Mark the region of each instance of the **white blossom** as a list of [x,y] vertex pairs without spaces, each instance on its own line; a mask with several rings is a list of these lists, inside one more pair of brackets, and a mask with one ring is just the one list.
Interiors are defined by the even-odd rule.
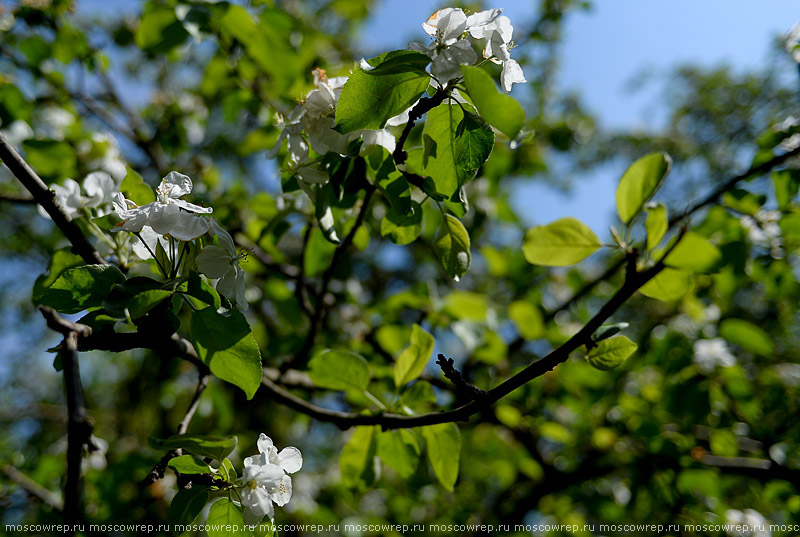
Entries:
[[703,373],[709,373],[713,371],[717,365],[725,367],[730,367],[736,365],[736,358],[730,352],[725,341],[721,338],[696,340],[693,346],[693,361]]
[[196,259],[200,272],[213,279],[217,279],[216,290],[229,299],[240,311],[246,311],[249,307],[245,295],[245,277],[243,269],[239,265],[240,260],[245,257],[237,253],[235,245],[231,236],[213,218],[209,218],[209,229],[217,235],[220,247],[212,245],[205,246]]
[[188,176],[172,171],[164,178],[157,189],[157,199],[153,202],[144,206],[140,207],[130,200],[125,199],[121,193],[116,193],[113,199],[114,210],[122,220],[114,229],[140,233],[145,225],[149,226],[157,233],[163,235],[169,235],[179,240],[192,240],[209,231],[209,221],[199,217],[194,213],[207,214],[212,212],[212,208],[205,208],[188,202],[179,198],[190,193],[192,189],[192,181]]
[[302,454],[296,447],[287,447],[278,452],[270,438],[265,434],[261,432],[258,442],[259,455],[245,458],[244,463],[245,467],[243,477],[244,489],[243,498],[245,524],[256,524],[266,515],[273,517],[273,502],[279,506],[285,506],[291,498],[292,492],[292,483],[291,478],[288,474],[297,472],[302,466]]

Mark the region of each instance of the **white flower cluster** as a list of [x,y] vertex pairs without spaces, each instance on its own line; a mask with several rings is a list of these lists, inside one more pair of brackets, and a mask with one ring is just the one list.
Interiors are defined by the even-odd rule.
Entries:
[[[108,173],[101,171],[89,173],[84,179],[82,185],[70,178],[65,179],[63,185],[54,184],[50,187],[58,203],[64,208],[66,213],[73,219],[81,215],[82,209],[93,209],[94,216],[102,216],[109,213],[114,193],[119,190],[119,182],[115,181]],[[40,204],[39,213],[48,218],[49,216]]]
[[228,298],[240,310],[248,310],[248,305],[244,295],[245,277],[239,263],[243,256],[238,254],[233,240],[229,233],[222,228],[214,218],[208,216],[213,210],[180,199],[192,191],[193,185],[191,179],[186,175],[173,171],[163,178],[157,189],[156,200],[144,206],[138,206],[118,191],[113,197],[114,209],[121,222],[115,226],[114,231],[128,231],[136,234],[141,241],[133,245],[134,252],[142,259],[149,259],[159,243],[166,252],[169,240],[192,241],[207,233],[215,235],[220,246],[206,245],[197,257],[198,270],[211,279],[217,279],[216,290]]
[[486,39],[482,57],[491,61],[502,65],[501,84],[504,92],[510,92],[514,83],[522,83],[526,82],[522,69],[516,61],[510,58],[513,28],[508,17],[502,15],[502,9],[492,9],[479,12],[467,16],[460,8],[444,8],[437,11],[422,24],[424,31],[436,39],[428,47],[418,42],[411,42],[409,48],[425,53],[432,59],[431,73],[441,85],[461,75],[460,66],[464,64],[470,65],[475,64],[478,58],[470,43],[465,37],[467,33],[475,39]]
[[243,487],[241,496],[244,509],[244,523],[251,526],[258,525],[266,515],[272,520],[274,516],[274,510],[273,503],[281,507],[287,504],[291,498],[292,492],[292,480],[288,474],[295,473],[301,469],[303,462],[301,451],[294,447],[287,447],[278,452],[270,438],[266,434],[261,433],[257,443],[260,455],[247,457],[244,461],[244,469],[241,481]]
[[782,233],[779,224],[781,212],[776,210],[767,211],[762,209],[752,216],[745,215],[740,218],[740,222],[742,226],[747,233],[748,240],[754,245],[769,249],[773,258],[781,258],[785,255],[782,249]]
[[[289,169],[295,171],[303,187],[309,184],[326,184],[329,179],[328,173],[312,164],[309,157],[309,147],[319,154],[323,155],[330,151],[341,154],[345,153],[347,144],[353,140],[363,136],[364,146],[381,145],[391,152],[395,149],[395,137],[388,129],[355,131],[344,135],[334,130],[336,105],[342,88],[349,77],[340,77],[328,78],[324,70],[318,68],[313,71],[315,89],[310,91],[303,102],[298,105],[286,118],[278,117],[278,126],[282,131],[272,151],[267,153],[267,158],[273,158],[278,154],[284,140],[288,140]],[[408,112],[387,121],[387,127],[400,125],[408,122]]]

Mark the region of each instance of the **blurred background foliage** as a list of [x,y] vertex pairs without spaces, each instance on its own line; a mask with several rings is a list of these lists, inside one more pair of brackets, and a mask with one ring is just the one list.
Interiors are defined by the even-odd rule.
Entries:
[[[388,466],[348,488],[341,481],[337,458],[350,433],[283,407],[259,392],[251,402],[232,386],[212,380],[189,431],[239,438],[238,458],[253,453],[259,431],[302,450],[307,462],[295,479],[293,500],[278,516],[278,523],[669,523],[692,524],[743,520],[785,523],[800,520],[799,327],[797,168],[755,179],[691,222],[724,251],[724,265],[717,274],[698,277],[692,290],[677,302],[660,302],[637,295],[613,319],[632,323],[628,333],[640,350],[619,369],[598,373],[578,356],[518,390],[461,428],[463,441],[459,479],[452,493],[441,488],[424,458],[407,479]],[[3,2],[0,16],[0,128],[47,183],[56,183],[100,169],[123,177],[130,166],[153,185],[170,169],[193,177],[195,199],[215,208],[215,216],[251,254],[242,265],[248,275],[249,316],[267,367],[276,367],[303,346],[311,323],[294,291],[298,276],[316,286],[333,253],[299,198],[282,196],[279,163],[263,158],[278,138],[274,113],[286,114],[312,86],[311,70],[322,66],[331,76],[349,73],[361,55],[355,39],[375,2],[368,0],[214,2],[165,0],[142,2],[137,16],[77,15],[69,0]],[[423,237],[408,246],[398,247],[379,236],[386,203],[376,201],[350,253],[336,266],[315,348],[348,348],[368,357],[377,385],[391,391],[391,364],[408,341],[412,323],[420,323],[436,337],[436,352],[444,352],[478,386],[487,389],[571,336],[621,284],[616,273],[564,309],[559,308],[617,258],[595,258],[577,268],[553,270],[528,265],[519,247],[526,228],[510,202],[522,182],[543,181],[582,187],[569,179],[613,159],[628,162],[652,150],[669,151],[676,165],[660,199],[677,215],[695,198],[747,167],[762,133],[798,111],[797,68],[785,54],[756,72],[680,66],[665,86],[662,104],[669,108],[667,126],[656,132],[602,130],[576,94],[558,94],[555,84],[564,19],[591,3],[568,0],[536,1],[529,26],[516,28],[527,84],[514,92],[526,104],[528,139],[516,149],[501,141],[469,189],[470,210],[463,219],[472,240],[473,268],[457,285],[442,273],[431,247],[440,216],[426,208]],[[0,171],[0,305],[3,347],[0,369],[0,509],[3,523],[59,521],[59,515],[7,477],[12,466],[58,495],[64,480],[65,418],[61,379],[45,349],[57,342],[29,301],[33,279],[54,263],[68,263],[63,236],[37,210],[4,167]],[[172,435],[194,391],[197,373],[189,363],[143,351],[114,354],[95,352],[81,354],[88,409],[107,450],[85,461],[87,516],[94,522],[162,522],[177,488],[172,475],[143,490],[137,484],[162,456],[146,440]],[[330,409],[364,403],[300,385],[293,391]],[[440,407],[455,399],[437,368],[425,372]],[[339,222],[356,218],[352,208],[341,208]]]

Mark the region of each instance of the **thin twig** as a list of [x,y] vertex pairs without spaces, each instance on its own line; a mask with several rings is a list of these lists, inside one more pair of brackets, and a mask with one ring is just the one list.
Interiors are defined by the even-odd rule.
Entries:
[[41,205],[50,216],[56,225],[73,245],[73,251],[82,258],[88,264],[105,264],[105,261],[83,234],[80,229],[55,198],[53,193],[48,187],[13,147],[2,133],[0,133],[0,159],[31,194],[34,199]]
[[62,514],[64,506],[63,502],[59,495],[44,487],[35,481],[12,465],[8,464],[0,464],[0,471],[17,484],[30,495],[38,499],[58,512]]
[[[201,396],[208,385],[209,377],[208,373],[202,373],[199,378],[197,387],[194,395],[186,412],[177,429],[177,434],[185,434],[192,419],[199,405]],[[157,464],[140,483],[140,487],[144,487],[148,486],[164,477],[166,469],[170,460],[182,454],[182,449],[175,449],[166,453]]]
[[318,293],[315,307],[311,317],[309,330],[302,346],[292,357],[281,365],[281,371],[284,372],[291,368],[300,368],[304,366],[309,357],[326,311],[325,297],[328,292],[331,281],[342,257],[352,243],[357,232],[363,223],[368,212],[372,196],[376,188],[370,184],[365,190],[365,197],[353,227],[334,251],[331,261],[322,276],[320,289]]

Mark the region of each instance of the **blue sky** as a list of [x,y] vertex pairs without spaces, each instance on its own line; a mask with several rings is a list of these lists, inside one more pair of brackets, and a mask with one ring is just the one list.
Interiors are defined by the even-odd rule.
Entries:
[[[654,129],[663,123],[664,109],[658,105],[659,91],[669,81],[666,77],[671,67],[684,63],[707,66],[727,64],[738,70],[751,69],[773,60],[771,45],[776,36],[783,34],[800,19],[800,3],[796,0],[771,0],[765,3],[746,0],[671,0],[667,2],[618,0],[614,1],[597,1],[589,12],[574,12],[567,19],[557,84],[561,89],[579,91],[584,103],[604,127]],[[609,165],[589,174],[576,184],[575,192],[568,195],[536,182],[524,184],[515,198],[521,206],[533,207],[523,212],[529,215],[529,224],[543,224],[561,217],[578,215],[599,234],[613,221],[616,182],[625,168]],[[410,40],[426,40],[420,24],[435,10],[448,4],[431,0],[409,1],[385,0],[378,5],[366,27],[362,41],[366,52],[379,52],[394,48],[404,48]],[[486,2],[488,7],[502,7],[516,27],[522,27],[535,16],[534,2],[517,0]],[[645,91],[632,94],[626,89],[631,81],[646,69],[658,80]],[[525,88],[514,89],[514,94],[520,94]]]

